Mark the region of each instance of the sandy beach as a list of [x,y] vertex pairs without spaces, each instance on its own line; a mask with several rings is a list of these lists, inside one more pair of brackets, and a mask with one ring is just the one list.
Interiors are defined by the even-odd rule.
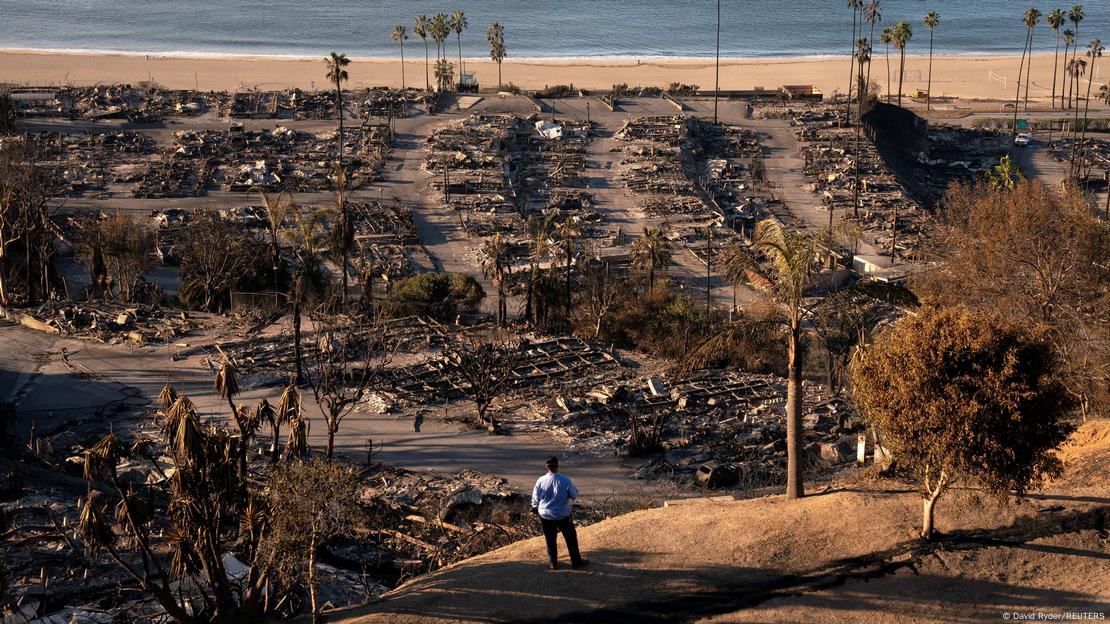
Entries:
[[[324,88],[323,58],[205,56],[201,57],[91,53],[50,53],[35,51],[1,51],[0,56],[0,82],[21,85],[81,85],[152,80],[168,88],[195,88],[211,90],[306,88]],[[714,84],[714,65],[709,59],[623,61],[611,60],[508,60],[502,65],[503,81],[528,89],[540,89],[547,85],[569,84],[588,89],[606,89],[617,83],[644,86],[666,86],[677,81],[711,90]],[[848,80],[847,58],[722,59],[721,89],[776,88],[785,84],[812,84],[828,95],[845,88]],[[967,56],[936,56],[933,60],[933,95],[990,99],[1013,99],[1020,56]],[[401,86],[401,67],[399,60],[376,58],[352,58],[349,86]],[[1053,55],[1033,56],[1031,98],[1049,98],[1053,76]],[[903,93],[910,94],[926,87],[929,60],[927,56],[907,56]],[[497,85],[497,66],[486,59],[466,59],[466,73],[474,73],[482,86]],[[424,86],[424,59],[417,59],[406,58],[405,75],[407,86]],[[887,65],[884,53],[878,50],[872,69],[872,80],[886,90]],[[891,89],[896,92],[898,59],[893,53],[889,62],[894,78]],[[423,52],[415,47],[408,54]]]

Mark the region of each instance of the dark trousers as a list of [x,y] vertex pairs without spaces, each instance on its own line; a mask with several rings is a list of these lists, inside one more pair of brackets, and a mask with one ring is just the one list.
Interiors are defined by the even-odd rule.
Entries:
[[541,519],[542,526],[547,548],[548,556],[550,563],[554,564],[558,561],[557,534],[562,533],[572,564],[576,564],[581,561],[576,532],[571,516],[556,520]]

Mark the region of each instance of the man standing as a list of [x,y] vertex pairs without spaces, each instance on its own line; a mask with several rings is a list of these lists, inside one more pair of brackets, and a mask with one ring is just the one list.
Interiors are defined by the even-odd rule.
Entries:
[[557,536],[561,532],[565,541],[573,569],[585,566],[588,562],[581,557],[578,546],[576,532],[571,515],[571,501],[578,497],[578,491],[571,479],[559,473],[559,465],[557,457],[551,455],[546,462],[547,474],[540,477],[535,484],[532,500],[532,512],[540,516],[551,570],[557,569],[558,554],[557,547]]

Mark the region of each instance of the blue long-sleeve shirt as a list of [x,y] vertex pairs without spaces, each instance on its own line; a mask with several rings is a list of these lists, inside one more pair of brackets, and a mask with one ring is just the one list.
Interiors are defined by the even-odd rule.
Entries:
[[548,473],[538,479],[534,487],[532,499],[532,507],[537,509],[541,518],[549,520],[560,520],[571,515],[571,501],[577,498],[579,493],[571,479],[560,473]]

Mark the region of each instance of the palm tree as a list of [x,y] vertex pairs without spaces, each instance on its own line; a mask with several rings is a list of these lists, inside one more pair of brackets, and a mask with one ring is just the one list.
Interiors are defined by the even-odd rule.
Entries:
[[[1090,41],[1086,54],[1090,59],[1090,68],[1087,91],[1085,99],[1084,112],[1084,119],[1079,143],[1081,153],[1084,149],[1089,115],[1089,107],[1091,91],[1094,77],[1097,73],[1097,60],[1103,56],[1104,48],[1099,38],[1095,38]],[[1076,176],[1080,173],[1079,168],[1082,160],[1077,160],[1076,168]]]
[[[1073,143],[1079,132],[1079,112],[1078,103],[1080,79],[1085,75],[1087,63],[1084,59],[1073,57],[1068,65],[1068,73],[1071,79],[1071,88],[1075,95],[1073,106],[1075,113],[1072,129],[1072,135]],[[1076,150],[1072,149],[1074,164],[1074,154]]]
[[[1068,19],[1074,26],[1073,36],[1074,36],[1072,55],[1073,60],[1077,58],[1078,52],[1079,30],[1079,26],[1085,17],[1083,6],[1076,4],[1068,11]],[[1071,83],[1069,85],[1069,98],[1073,92]],[[1078,94],[1076,94],[1074,105],[1077,106]],[[1068,62],[1065,56],[1065,64]]]
[[1059,63],[1059,57],[1061,33],[1060,28],[1065,22],[1065,16],[1062,10],[1058,8],[1051,11],[1048,15],[1046,21],[1047,25],[1054,30],[1056,38],[1056,43],[1053,75],[1051,105],[1054,110],[1056,107],[1056,91]]
[[[803,475],[803,456],[804,438],[802,412],[803,387],[801,381],[804,354],[802,337],[803,329],[803,300],[810,283],[820,249],[828,237],[825,233],[813,234],[787,230],[776,220],[768,219],[758,223],[748,248],[738,247],[726,256],[725,274],[737,277],[742,276],[750,281],[754,276],[761,282],[769,285],[784,314],[789,330],[787,392],[786,405],[787,435],[787,499],[795,499],[804,496]],[[763,255],[769,262],[769,269],[765,271],[755,262],[753,254]]]
[[338,126],[338,159],[341,168],[343,162],[344,136],[343,115],[342,84],[350,78],[345,68],[349,65],[350,61],[345,54],[340,54],[333,51],[329,57],[325,58],[327,69],[326,78],[335,85]]
[[1030,8],[1025,11],[1023,18],[1023,22],[1027,28],[1027,34],[1020,63],[1015,96],[1014,111],[1012,127],[1012,132],[1017,134],[1017,122],[1018,108],[1021,96],[1022,77],[1025,67],[1026,55],[1030,52],[1033,30],[1040,17],[1039,11],[1034,8]]
[[646,272],[648,279],[647,293],[654,290],[656,270],[665,270],[670,263],[673,247],[662,228],[653,227],[645,230],[632,246],[630,259],[632,266]]
[[[1063,36],[1063,40],[1065,45],[1065,50],[1063,66],[1064,70],[1061,77],[1061,91],[1060,95],[1061,103],[1061,108],[1070,108],[1070,80],[1068,80],[1068,51],[1070,47],[1076,43],[1075,34],[1071,29],[1065,29]],[[1065,85],[1067,85],[1068,94],[1065,98]]]
[[486,35],[490,46],[490,58],[497,64],[498,70],[498,87],[500,91],[502,84],[502,79],[501,66],[503,61],[507,54],[504,43],[504,29],[502,25],[496,22],[488,28]]
[[403,48],[404,42],[408,37],[406,27],[403,25],[396,25],[391,34],[392,41],[399,43],[401,59],[402,87],[402,90],[405,90],[405,77],[404,54]]
[[905,53],[907,45],[912,38],[912,30],[910,24],[904,20],[895,25],[892,35],[892,42],[894,46],[900,53],[899,91],[898,96],[898,106],[901,106],[904,75]]
[[550,214],[545,216],[533,215],[529,217],[527,227],[532,248],[532,256],[530,266],[530,276],[528,284],[525,317],[537,324],[539,317],[539,307],[534,301],[538,278],[538,263],[539,259],[548,255],[551,249],[550,243],[558,223],[556,214]]
[[[862,118],[864,102],[864,90],[861,85],[857,116],[855,143],[854,184],[854,216],[858,222],[859,216],[860,188],[861,137],[862,131]],[[871,47],[867,38],[860,38],[857,44],[857,58],[862,83],[863,65],[871,61]],[[830,228],[833,224],[833,207],[830,203]]]
[[929,66],[928,71],[927,100],[927,110],[931,110],[931,85],[933,52],[934,48],[934,31],[940,22],[940,17],[938,13],[934,11],[930,11],[925,17],[922,24],[929,30],[930,34]]
[[287,216],[296,208],[290,193],[284,191],[276,195],[268,194],[256,188],[259,194],[267,214],[267,228],[270,238],[271,258],[273,277],[273,285],[275,294],[281,290],[279,282],[281,255],[279,240],[279,236]]
[[437,46],[437,60],[445,57],[444,43],[449,33],[448,19],[446,15],[442,13],[438,13],[433,17],[430,29],[430,33]]
[[890,59],[890,47],[893,42],[893,27],[888,27],[883,29],[880,36],[880,41],[884,44],[886,53],[887,89],[886,95],[887,103],[889,103],[891,99],[891,82]]
[[421,39],[425,46],[426,66],[426,91],[430,90],[430,67],[429,60],[428,37],[429,19],[424,15],[420,15],[414,20],[413,30],[413,34]]
[[[865,9],[864,17],[870,24],[870,34],[868,40],[872,42],[875,40],[875,27],[876,23],[881,21],[882,17],[880,11],[880,0],[870,0]],[[870,60],[868,63],[866,80],[864,81],[866,90],[870,90],[871,68]]]
[[845,0],[846,7],[852,10],[852,49],[850,57],[850,76],[848,86],[845,121],[850,122],[851,101],[856,68],[855,61],[855,48],[857,37],[857,32],[858,16],[863,5],[862,0]]
[[1026,65],[1026,74],[1024,104],[1024,109],[1028,111],[1029,90],[1031,79],[1031,66],[1033,50],[1033,38],[1035,27],[1040,21],[1042,15],[1040,11],[1034,8],[1032,8],[1026,11],[1025,18],[1025,22],[1029,30],[1028,50],[1029,54],[1029,59]]
[[575,259],[578,249],[578,240],[582,234],[580,226],[571,219],[566,219],[556,227],[555,232],[562,244],[564,253],[566,286],[565,295],[565,307],[566,319],[569,324],[571,318],[572,296],[572,273]]
[[488,279],[492,279],[497,287],[498,295],[497,323],[498,327],[504,327],[507,321],[507,311],[506,296],[507,276],[511,271],[511,248],[508,242],[503,239],[501,233],[497,233],[494,237],[485,241],[481,249],[481,266],[484,276]]
[[434,77],[436,81],[438,90],[442,92],[446,91],[450,91],[454,82],[454,65],[443,59],[439,59],[435,65],[434,72]]
[[462,58],[461,49],[461,34],[468,26],[468,21],[465,15],[462,11],[455,11],[451,16],[449,24],[450,30],[456,34],[458,42],[460,80],[465,69]]

